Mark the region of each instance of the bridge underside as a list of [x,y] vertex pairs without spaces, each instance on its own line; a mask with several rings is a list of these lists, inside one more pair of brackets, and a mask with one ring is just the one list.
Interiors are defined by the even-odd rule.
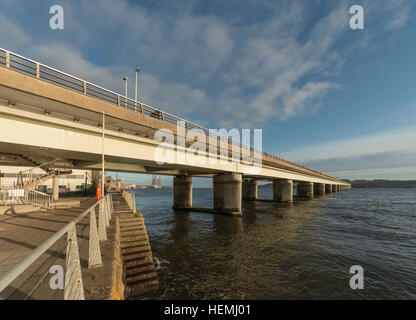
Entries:
[[[3,160],[0,156],[0,163],[12,165],[10,158],[18,156],[18,164],[30,166],[32,162],[39,163],[54,159],[64,159],[72,161],[74,169],[94,169],[99,170],[101,166],[102,144],[102,127],[79,121],[69,120],[43,113],[38,109],[28,111],[22,108],[10,107],[7,103],[0,101],[0,153],[9,155],[9,161]],[[210,177],[218,173],[239,173],[248,178],[255,178],[261,180],[284,179],[322,183],[341,184],[330,180],[324,179],[265,165],[254,167],[250,164],[240,163],[234,163],[217,155],[216,157],[217,163],[210,164],[209,154],[204,152],[194,157],[192,162],[185,160],[188,156],[187,149],[173,145],[165,147],[174,157],[171,162],[160,165],[155,162],[155,152],[161,143],[153,139],[114,130],[106,129],[104,150],[105,154],[105,170],[138,173],[155,173],[163,175],[190,175],[200,177]],[[95,120],[99,123],[99,117]]]

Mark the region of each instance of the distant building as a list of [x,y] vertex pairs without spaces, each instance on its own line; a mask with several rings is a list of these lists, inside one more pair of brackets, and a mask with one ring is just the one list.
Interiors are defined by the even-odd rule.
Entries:
[[106,176],[106,189],[110,191],[121,191],[123,188],[123,182],[119,179],[114,180],[111,176]]

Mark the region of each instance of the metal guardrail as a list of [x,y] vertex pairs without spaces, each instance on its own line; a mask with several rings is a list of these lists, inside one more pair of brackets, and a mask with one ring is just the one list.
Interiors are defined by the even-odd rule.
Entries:
[[4,188],[0,189],[0,206],[14,205],[17,204],[24,204],[25,202],[25,190],[20,188],[12,187],[7,187],[9,188]]
[[136,213],[137,209],[136,204],[135,195],[131,193],[124,190],[123,189],[122,195],[124,199],[127,203],[129,207],[133,212],[134,213]]
[[91,83],[35,61],[2,48],[0,48],[0,66],[8,68],[25,74],[83,94],[109,103],[124,108],[176,125],[180,122],[184,123],[186,129],[197,132],[209,137],[227,141],[242,148],[267,157],[276,160],[309,170],[318,174],[326,176],[322,173],[308,168],[299,164],[289,161],[274,154],[264,151],[256,149],[252,146],[241,143],[238,141],[234,141],[231,137],[219,134],[209,129],[176,116],[138,101],[129,98]]
[[25,201],[26,203],[38,206],[49,209],[52,207],[53,200],[53,196],[36,190],[29,190]]
[[[112,199],[111,195],[107,195],[98,202],[97,202],[85,211],[73,221],[69,223],[34,250],[20,261],[8,271],[0,277],[0,292],[7,288],[11,283],[29,267],[43,254],[65,235],[67,236],[67,244],[66,251],[64,297],[65,300],[85,300],[84,292],[79,254],[79,250],[77,241],[76,226],[82,219],[89,215],[90,216],[89,233],[89,249],[88,268],[92,268],[102,266],[100,243],[99,241],[103,241],[107,240],[106,227],[108,227],[113,211]],[[98,205],[99,214],[98,227],[96,221],[96,209]]]

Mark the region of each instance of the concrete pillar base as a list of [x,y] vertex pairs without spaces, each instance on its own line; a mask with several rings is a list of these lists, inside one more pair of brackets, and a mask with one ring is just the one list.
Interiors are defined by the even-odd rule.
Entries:
[[313,185],[315,185],[311,182],[298,182],[297,187],[297,195],[302,198],[307,199],[313,199],[314,197],[314,189]]
[[173,178],[174,204],[174,208],[188,208],[192,207],[192,190],[193,186],[192,181],[192,177],[186,176],[178,176]]
[[214,210],[221,211],[225,213],[236,214],[241,213],[242,189],[242,174],[216,174],[213,179]]
[[273,200],[275,201],[282,202],[286,202],[290,203],[293,202],[293,181],[291,180],[274,180],[273,183]]
[[242,199],[245,200],[257,200],[258,196],[258,185],[256,180],[255,179],[252,179],[248,180],[244,180],[242,184]]
[[325,194],[325,184],[319,183],[314,183],[314,196],[324,196]]

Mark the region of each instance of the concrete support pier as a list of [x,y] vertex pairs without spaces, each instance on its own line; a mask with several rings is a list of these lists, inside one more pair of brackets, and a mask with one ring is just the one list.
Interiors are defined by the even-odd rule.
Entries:
[[52,188],[53,192],[53,199],[54,201],[59,200],[59,175],[58,177],[57,175],[53,177],[53,184]]
[[307,199],[313,199],[314,197],[314,189],[313,185],[315,185],[311,182],[298,182],[297,187],[297,195],[302,198]]
[[293,202],[293,181],[291,180],[273,180],[273,199],[274,201],[283,202]]
[[177,176],[173,178],[174,208],[188,208],[192,207],[192,177],[188,176]]
[[341,191],[341,186],[339,185],[337,185],[337,190],[338,192]]
[[231,214],[236,215],[241,215],[242,189],[242,174],[216,174],[213,179],[214,210],[220,211]]
[[258,185],[256,180],[254,179],[248,179],[250,180],[245,180],[243,181],[242,190],[242,199],[245,200],[257,200],[258,196]]
[[323,196],[327,193],[325,191],[325,184],[321,183],[315,183],[314,186],[314,195],[317,196]]
[[337,191],[337,186],[336,185],[332,185],[332,193],[336,193]]

